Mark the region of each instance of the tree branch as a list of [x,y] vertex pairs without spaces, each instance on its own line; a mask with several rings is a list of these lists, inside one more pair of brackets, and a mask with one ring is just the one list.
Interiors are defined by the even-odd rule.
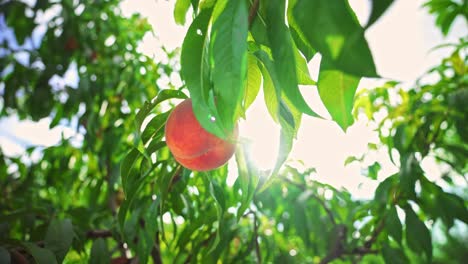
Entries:
[[91,239],[96,238],[105,238],[112,237],[112,232],[109,230],[90,230],[86,232],[86,237]]
[[154,264],[160,264],[164,263],[162,261],[160,250],[159,244],[160,246],[159,236],[159,232],[156,233],[155,242],[152,249],[151,254],[152,259]]
[[249,29],[250,28],[257,14],[259,7],[259,0],[254,0],[254,1],[249,11],[248,21],[249,25]]

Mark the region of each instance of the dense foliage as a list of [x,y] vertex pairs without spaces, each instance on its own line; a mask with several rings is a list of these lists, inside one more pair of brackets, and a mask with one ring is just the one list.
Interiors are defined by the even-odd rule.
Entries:
[[[74,128],[75,134],[48,148],[30,146],[23,156],[7,156],[0,148],[0,263],[291,263],[461,263],[468,258],[467,205],[468,144],[468,92],[467,39],[445,47],[453,53],[411,87],[405,87],[394,81],[355,94],[361,77],[379,77],[363,33],[386,11],[393,1],[374,1],[368,23],[362,27],[346,0],[271,0],[267,1],[175,0],[175,21],[184,25],[190,8],[193,17],[180,51],[164,51],[166,59],[158,62],[139,51],[138,44],[152,30],[147,21],[138,15],[124,18],[119,7],[120,1],[55,0],[3,1],[0,5],[5,24],[0,26],[0,116],[36,120],[50,117],[51,127],[64,126]],[[322,101],[333,119],[344,131],[357,118],[365,118],[379,133],[379,142],[370,143],[368,154],[361,157],[350,157],[347,162],[367,162],[375,151],[385,150],[399,171],[392,175],[382,175],[378,161],[366,168],[367,176],[380,182],[372,200],[357,200],[347,191],[318,182],[314,168],[303,171],[285,163],[300,125],[302,113],[320,118],[305,101],[298,85],[316,86]],[[177,164],[164,142],[164,126],[173,104],[190,95],[197,118],[207,130],[221,137],[235,125],[256,98],[261,87],[269,114],[281,127],[280,150],[275,167],[263,172],[250,162],[248,147],[239,142],[236,157],[237,169],[229,171],[227,166],[205,173],[190,171]],[[445,34],[458,14],[466,18],[466,1],[432,0],[425,4],[438,17],[437,23]],[[322,57],[318,81],[310,77],[307,64],[318,53]],[[444,173],[434,180],[420,165],[427,160],[437,163]],[[181,88],[170,81],[180,74],[184,82]],[[78,76],[76,84],[68,81],[74,72]],[[238,176],[231,187],[226,180]]]

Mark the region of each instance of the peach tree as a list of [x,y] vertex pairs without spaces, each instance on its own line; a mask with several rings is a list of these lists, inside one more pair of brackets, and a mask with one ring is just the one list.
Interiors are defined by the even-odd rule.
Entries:
[[[57,0],[15,1],[7,0],[0,3],[0,117],[35,121],[48,120],[51,128],[66,128],[72,131],[71,136],[64,133],[58,143],[48,147],[20,142],[25,151],[13,155],[6,147],[0,151],[0,263],[372,263],[462,263],[467,259],[468,219],[467,205],[468,143],[468,72],[465,39],[445,46],[453,52],[408,89],[393,81],[355,93],[362,77],[380,78],[364,34],[392,4],[392,0],[372,1],[368,22],[361,25],[347,0],[174,0],[174,21],[190,25],[180,48],[172,51],[157,47],[166,59],[158,61],[140,51],[139,45],[145,35],[154,32],[147,20],[138,14],[123,16],[119,0]],[[369,143],[368,152],[358,157],[350,157],[346,162],[358,162],[368,178],[379,182],[373,199],[356,199],[350,192],[319,182],[314,169],[300,170],[286,162],[304,115],[320,118],[303,94],[304,89],[316,89],[332,120],[345,131],[358,118],[364,118],[376,128],[380,141]],[[205,172],[186,169],[176,161],[166,145],[165,125],[176,103],[191,98],[194,116],[203,129],[219,139],[227,139],[239,120],[249,118],[246,112],[255,100],[263,100],[271,117],[280,127],[279,150],[274,168],[261,171],[253,164],[241,139],[237,144],[234,170],[225,166]],[[424,6],[436,16],[436,23],[445,35],[458,15],[466,20],[466,3],[460,1],[430,0]],[[398,171],[384,176],[372,153],[385,150]],[[429,159],[434,160],[441,172],[440,178],[432,179],[420,164]],[[321,56],[318,79],[311,78],[307,64],[317,55]],[[181,76],[182,87],[171,81],[173,76]],[[227,183],[228,174],[237,176],[233,185]],[[261,89],[264,98],[257,98]]]

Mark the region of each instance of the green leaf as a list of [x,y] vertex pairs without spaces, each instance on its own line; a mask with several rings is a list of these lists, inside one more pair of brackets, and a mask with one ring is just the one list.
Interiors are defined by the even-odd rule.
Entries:
[[209,189],[210,193],[216,202],[217,214],[218,225],[216,237],[209,251],[211,252],[212,251],[217,247],[221,240],[224,235],[224,213],[226,209],[226,201],[224,195],[223,189],[221,187],[216,181],[212,180],[209,183]]
[[361,160],[362,162],[362,158],[359,158],[354,156],[350,156],[348,157],[347,157],[344,163],[345,166],[356,161],[360,162]]
[[180,25],[184,25],[185,24],[186,14],[191,4],[191,1],[189,0],[177,0],[175,4],[174,13],[175,22]]
[[380,183],[377,188],[375,192],[374,200],[377,201],[382,204],[387,204],[388,200],[389,202],[390,191],[398,179],[398,177],[397,179],[398,174],[392,174],[394,175],[390,176]]
[[344,131],[354,122],[352,112],[355,93],[360,80],[360,78],[344,73],[342,71],[332,68],[325,58],[322,58],[322,60],[317,84],[320,97],[325,106],[332,117]]
[[211,41],[210,46],[213,66],[212,71],[212,77],[217,106],[217,109],[220,115],[222,124],[228,132],[233,130],[240,113],[245,90],[245,80],[247,76],[247,46],[248,24],[248,13],[246,1],[238,1],[218,0],[213,11],[213,24],[211,30]]
[[167,89],[165,90],[161,90],[153,101],[154,102],[145,102],[144,104],[136,115],[135,120],[137,131],[140,132],[142,124],[149,113],[160,103],[166,100],[176,98],[180,99],[184,99],[188,97],[182,92],[177,90],[173,90]]
[[170,113],[170,111],[169,111],[162,113],[155,116],[148,123],[141,135],[141,139],[145,145],[153,136],[159,132],[162,132],[165,126],[168,117]]
[[288,22],[290,29],[291,35],[297,47],[302,53],[305,57],[307,61],[307,62],[311,60],[316,53],[316,52],[308,42],[302,32],[300,32],[299,28],[296,21],[294,19],[293,12],[293,8],[296,4],[298,0],[289,0],[288,2],[287,15]]
[[241,220],[240,219],[251,204],[257,186],[259,181],[258,172],[253,164],[252,164],[248,154],[248,150],[247,146],[243,145],[238,148],[235,154],[238,171],[238,176],[237,180],[240,184],[242,192],[242,196],[240,205],[237,211],[237,221]]
[[279,122],[279,117],[278,119],[279,111],[279,106],[280,90],[278,80],[276,79],[276,75],[273,68],[272,62],[269,58],[267,53],[262,50],[258,50],[255,54],[259,60],[263,63],[262,67],[260,68],[262,73],[263,78],[263,82],[264,100],[268,111],[273,120],[277,123]]
[[54,252],[58,263],[62,263],[64,259],[72,244],[73,239],[75,235],[72,223],[70,219],[66,219],[62,220],[53,219],[49,225],[45,238],[45,246]]
[[387,230],[389,235],[392,236],[401,246],[402,238],[402,225],[399,218],[397,213],[396,206],[392,206],[388,212],[385,221],[385,227]]
[[401,162],[402,166],[400,170],[400,186],[402,192],[408,196],[408,198],[413,199],[416,197],[415,188],[416,181],[421,177],[423,172],[413,154],[408,156],[401,156]]
[[142,155],[140,151],[138,149],[134,148],[126,155],[121,164],[121,177],[124,193],[128,193],[128,187],[129,187],[127,183],[128,182],[128,178],[133,167],[137,159]]
[[93,243],[91,250],[89,263],[92,264],[102,264],[109,263],[110,261],[110,254],[108,250],[107,245],[105,240],[101,238],[97,238]]
[[260,89],[262,77],[262,75],[258,65],[258,62],[256,57],[250,54],[248,56],[247,79],[245,91],[244,102],[244,111],[246,111],[254,101],[256,98]]
[[159,203],[160,199],[155,201],[151,201],[149,206],[145,206],[141,214],[144,220],[144,225],[138,229],[138,238],[139,238],[137,246],[137,254],[139,259],[139,263],[147,263],[150,254],[154,246],[156,235],[156,231],[158,226],[158,222],[154,220],[158,218]]
[[26,4],[19,1],[13,1],[9,3],[1,3],[5,5],[1,9],[5,8],[6,14],[9,14],[6,17],[6,21],[7,25],[13,29],[18,44],[22,45],[24,42],[26,37],[31,36],[32,32],[36,25],[33,18],[27,17],[25,13],[28,7]]
[[45,248],[41,248],[36,245],[33,243],[27,242],[23,242],[22,244],[31,255],[38,264],[54,264],[58,263],[56,258],[52,252],[51,250]]
[[9,264],[11,263],[11,260],[9,252],[3,247],[0,247],[0,263]]
[[208,26],[211,16],[211,9],[201,11],[192,23],[184,39],[181,55],[181,76],[184,80],[190,93],[194,113],[197,119],[205,130],[221,138],[225,138],[227,136],[220,122],[213,122],[213,119],[220,120],[219,116],[214,105],[214,101],[208,103],[209,100],[214,100],[214,97],[210,98],[210,85],[207,80],[209,77],[209,65],[206,42],[209,39],[207,33]]
[[[285,11],[285,0],[273,0],[267,2],[266,13],[267,35],[270,43],[273,60],[273,69],[279,84],[282,96],[284,96],[302,112],[308,115],[319,117],[307,104],[299,90],[297,76],[297,71],[294,46],[288,27],[286,26],[283,18]],[[272,72],[269,68],[270,76]]]
[[296,67],[297,76],[298,84],[303,85],[316,85],[316,82],[311,78],[308,67],[306,59],[303,57],[297,48],[294,48],[295,53]]
[[431,262],[432,256],[432,246],[431,235],[428,229],[425,224],[421,221],[412,209],[409,206],[405,208],[406,217],[405,220],[406,230],[405,234],[407,243],[410,249],[417,253],[421,253],[424,252],[428,261]]
[[331,62],[334,68],[346,73],[358,76],[363,76],[376,77],[377,75],[373,59],[366,40],[364,36],[364,32],[353,12],[345,0],[317,0],[313,1],[305,0],[298,0],[296,5],[293,7],[293,15],[298,27],[296,28],[307,40],[312,47],[321,53],[324,59]]
[[380,163],[376,162],[373,163],[373,164],[368,167],[367,172],[367,176],[371,179],[376,180],[378,176],[378,172],[380,171],[381,167]]
[[466,207],[462,198],[456,195],[450,193],[442,192],[438,197],[438,203],[440,207],[445,213],[448,216],[453,219],[456,218],[464,222],[464,223],[468,224],[468,212],[467,207]]
[[395,0],[372,0],[372,8],[371,13],[366,26],[365,27],[366,29],[370,27],[373,23],[377,21],[388,8],[394,1]]
[[410,263],[404,252],[404,251],[399,248],[392,247],[385,243],[383,246],[382,251],[382,255],[384,259],[386,264],[405,264]]

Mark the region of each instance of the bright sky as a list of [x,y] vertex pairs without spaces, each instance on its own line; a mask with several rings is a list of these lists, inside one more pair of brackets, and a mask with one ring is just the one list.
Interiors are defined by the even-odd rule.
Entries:
[[[437,64],[442,56],[447,55],[445,50],[429,52],[436,45],[447,42],[454,42],[459,38],[468,35],[466,24],[461,19],[457,20],[449,36],[444,39],[434,25],[433,17],[420,7],[424,1],[397,0],[384,16],[369,29],[366,36],[374,56],[378,71],[381,76],[411,83],[431,66]],[[337,187],[344,187],[357,197],[364,198],[372,198],[374,190],[378,183],[362,176],[360,164],[353,163],[345,167],[344,162],[348,156],[361,154],[366,151],[368,142],[377,142],[377,135],[362,122],[358,122],[345,133],[333,122],[304,116],[297,140],[290,156],[291,160],[301,160],[305,167],[315,167],[318,172],[317,179]],[[154,55],[156,60],[163,60],[164,56],[159,48],[162,44],[170,50],[180,46],[188,26],[179,26],[175,24],[172,14],[175,1],[153,0],[145,0],[137,1],[127,0],[122,3],[122,8],[125,14],[137,12],[148,18],[156,34],[156,38],[147,34],[140,49],[147,54]],[[241,136],[249,139],[252,143],[252,156],[256,165],[264,169],[272,168],[277,155],[279,139],[279,128],[272,120],[267,113],[261,93],[247,114],[247,120],[240,123]],[[47,146],[57,144],[63,130],[65,137],[74,134],[68,128],[56,128],[50,131],[47,127],[51,119],[45,119],[36,124],[29,121],[19,122],[14,118],[0,120],[0,146],[6,154],[18,154],[22,152],[25,144],[37,144]],[[302,87],[307,101],[320,115],[329,116],[326,110],[320,102],[315,87]],[[369,13],[370,1],[349,0],[362,24],[366,21]],[[386,153],[380,153],[373,157],[383,163],[380,177],[385,177],[396,170],[389,162]],[[312,76],[316,79],[318,58],[314,58],[309,65]],[[362,80],[360,87],[372,87],[376,81]],[[435,174],[434,166],[429,163],[430,170]],[[231,169],[235,163],[230,163]]]

